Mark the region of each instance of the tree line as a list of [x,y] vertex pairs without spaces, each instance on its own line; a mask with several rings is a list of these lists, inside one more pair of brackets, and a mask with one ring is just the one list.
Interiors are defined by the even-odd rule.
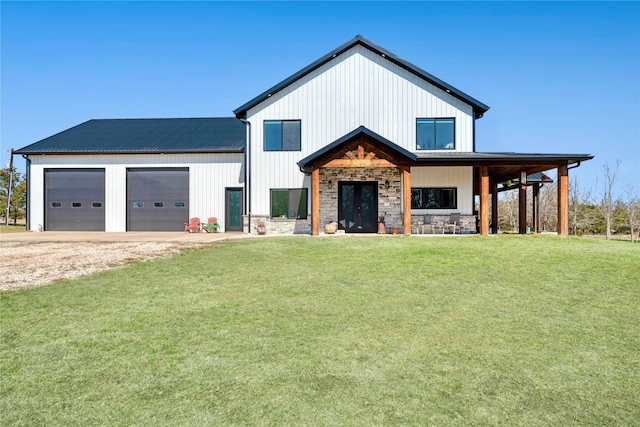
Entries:
[[[620,163],[619,160],[613,168],[605,164],[594,188],[583,188],[576,177],[569,179],[569,234],[574,235],[605,235],[607,239],[611,239],[613,235],[621,235],[630,236],[631,241],[640,240],[640,197],[637,190],[632,187],[627,186],[622,193],[617,192],[617,174]],[[557,183],[544,184],[539,193],[539,217],[540,231],[557,232]],[[501,231],[517,231],[519,226],[518,207],[519,196],[517,189],[501,193],[498,203],[498,224]],[[527,190],[527,210],[528,226],[533,227],[532,221],[533,215],[531,202],[533,195],[530,186]]]
[[9,213],[8,214],[14,225],[16,224],[18,219],[25,218],[26,214],[27,194],[27,188],[25,174],[17,172],[16,168],[11,165],[7,165],[6,167],[0,170],[0,215],[3,219],[7,220],[7,199],[9,192],[9,182],[11,182]]

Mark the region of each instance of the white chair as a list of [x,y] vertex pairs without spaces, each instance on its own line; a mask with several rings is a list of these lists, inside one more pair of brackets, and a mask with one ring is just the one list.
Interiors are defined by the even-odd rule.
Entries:
[[420,225],[422,234],[425,234],[425,230],[429,229],[431,230],[431,234],[435,234],[435,224],[433,224],[431,215],[425,215],[423,224],[421,226]]
[[449,217],[449,221],[443,225],[443,234],[445,234],[445,229],[449,229],[448,228],[452,229],[453,233],[454,234],[459,221],[460,221],[460,213],[451,213]]

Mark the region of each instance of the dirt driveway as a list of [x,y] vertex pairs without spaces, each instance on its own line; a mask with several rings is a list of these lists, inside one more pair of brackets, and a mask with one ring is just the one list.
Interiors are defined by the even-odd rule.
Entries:
[[243,237],[240,233],[203,234],[165,233],[95,233],[73,232],[46,232],[40,233],[27,232],[0,234],[0,244],[3,259],[0,263],[0,292],[43,285],[108,269],[123,265],[165,256],[189,249],[207,246],[220,242]]

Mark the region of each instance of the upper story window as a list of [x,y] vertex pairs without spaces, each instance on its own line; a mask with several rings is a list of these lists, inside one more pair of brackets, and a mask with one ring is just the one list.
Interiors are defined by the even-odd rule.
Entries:
[[417,137],[416,146],[417,150],[448,150],[455,149],[455,118],[417,118],[416,133]]
[[301,120],[264,120],[264,151],[301,151]]

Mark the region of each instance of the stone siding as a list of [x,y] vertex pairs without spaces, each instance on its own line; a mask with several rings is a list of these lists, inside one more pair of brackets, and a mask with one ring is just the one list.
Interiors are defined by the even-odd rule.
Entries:
[[243,216],[243,232],[246,234],[250,234],[257,235],[257,227],[259,222],[265,223],[266,234],[271,235],[311,234],[311,228],[310,217],[307,219],[291,219],[271,218],[267,215],[251,215],[251,225],[249,228],[249,221],[248,216]]
[[[474,234],[477,232],[476,225],[476,215],[462,215],[456,229],[456,233],[465,234]],[[449,215],[431,215],[432,223],[434,226],[436,234],[441,234],[443,231],[444,225],[449,222]],[[411,215],[412,234],[418,234],[422,232],[418,230],[424,223],[424,215]],[[451,233],[451,229],[448,228],[444,229],[445,233]],[[425,232],[427,234],[431,233],[431,229],[426,229]]]
[[[402,199],[400,174],[396,168],[322,168],[320,172],[320,229],[324,231],[324,226],[330,222],[338,220],[338,181],[374,181],[378,183],[378,216],[385,216],[385,221],[387,228],[402,228],[402,218],[401,209]],[[384,185],[388,180],[389,188]],[[328,187],[331,180],[331,188]]]

